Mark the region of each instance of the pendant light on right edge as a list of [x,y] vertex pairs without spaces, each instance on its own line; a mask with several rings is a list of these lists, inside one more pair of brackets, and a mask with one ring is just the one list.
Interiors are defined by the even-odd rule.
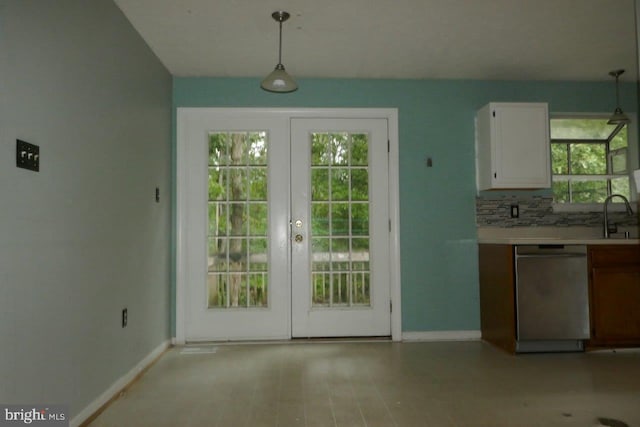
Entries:
[[630,123],[629,117],[624,113],[620,107],[619,98],[619,76],[625,72],[624,68],[608,72],[610,76],[615,77],[616,93],[616,107],[614,112],[606,124],[615,125],[626,124]]
[[290,18],[290,14],[284,11],[277,11],[272,13],[272,18],[279,23],[279,46],[278,63],[275,68],[261,83],[261,88],[269,92],[284,93],[296,91],[298,87],[295,81],[286,71],[281,59],[282,51],[282,23]]

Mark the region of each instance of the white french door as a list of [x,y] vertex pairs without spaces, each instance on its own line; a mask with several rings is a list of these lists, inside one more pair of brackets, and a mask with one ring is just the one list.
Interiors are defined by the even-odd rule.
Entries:
[[176,342],[224,340],[285,339],[293,337],[384,336],[391,335],[390,299],[394,279],[392,260],[400,261],[389,228],[397,220],[390,211],[388,160],[388,118],[314,118],[314,109],[304,111],[178,108],[177,140],[177,247]]
[[185,341],[275,339],[289,338],[289,277],[287,265],[289,255],[288,228],[288,188],[289,170],[273,165],[277,163],[289,164],[288,120],[272,116],[225,113],[212,114],[206,110],[194,109],[180,117],[178,161],[178,195],[179,247],[178,276],[182,278],[182,303],[177,300],[177,308],[182,308],[182,328]]
[[389,225],[387,123],[386,119],[337,119],[293,118],[291,124],[292,285],[292,337],[357,336],[390,336]]

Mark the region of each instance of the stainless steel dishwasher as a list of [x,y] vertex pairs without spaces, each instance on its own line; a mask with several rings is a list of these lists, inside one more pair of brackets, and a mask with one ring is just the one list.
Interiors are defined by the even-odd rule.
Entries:
[[583,340],[589,338],[589,317],[587,251],[585,245],[518,245],[515,249],[516,277],[516,314],[517,332],[516,352],[542,352],[583,351]]

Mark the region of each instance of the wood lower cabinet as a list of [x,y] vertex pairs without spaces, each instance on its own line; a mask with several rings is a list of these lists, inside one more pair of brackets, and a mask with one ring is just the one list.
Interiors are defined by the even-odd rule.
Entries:
[[[588,349],[640,346],[640,245],[613,244],[615,245],[588,245],[588,252],[590,324],[592,337],[585,343]],[[479,264],[481,327],[482,339],[495,345],[511,353],[515,353],[516,343],[516,311],[514,246],[509,244],[479,244]]]
[[480,244],[479,249],[480,306],[481,318],[481,338],[511,353],[515,353],[516,337],[515,279],[514,266],[514,254],[512,245],[486,244]]
[[591,338],[587,345],[594,348],[624,346],[640,346],[640,246],[634,245],[594,245],[589,247],[590,310]]

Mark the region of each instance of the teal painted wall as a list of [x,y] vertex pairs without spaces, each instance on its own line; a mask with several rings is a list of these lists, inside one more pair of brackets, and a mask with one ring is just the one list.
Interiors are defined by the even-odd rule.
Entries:
[[[290,94],[270,94],[259,89],[259,78],[174,78],[174,122],[176,107],[347,107],[398,108],[399,118],[400,223],[403,331],[478,330],[480,326],[475,219],[475,195],[474,119],[476,110],[488,102],[549,102],[550,112],[611,112],[614,107],[614,88],[611,82],[511,82],[491,81],[300,79],[298,91]],[[635,112],[637,104],[635,85],[628,84],[621,91],[623,109],[627,112]],[[433,168],[427,168],[424,161],[427,156],[433,158]]]

